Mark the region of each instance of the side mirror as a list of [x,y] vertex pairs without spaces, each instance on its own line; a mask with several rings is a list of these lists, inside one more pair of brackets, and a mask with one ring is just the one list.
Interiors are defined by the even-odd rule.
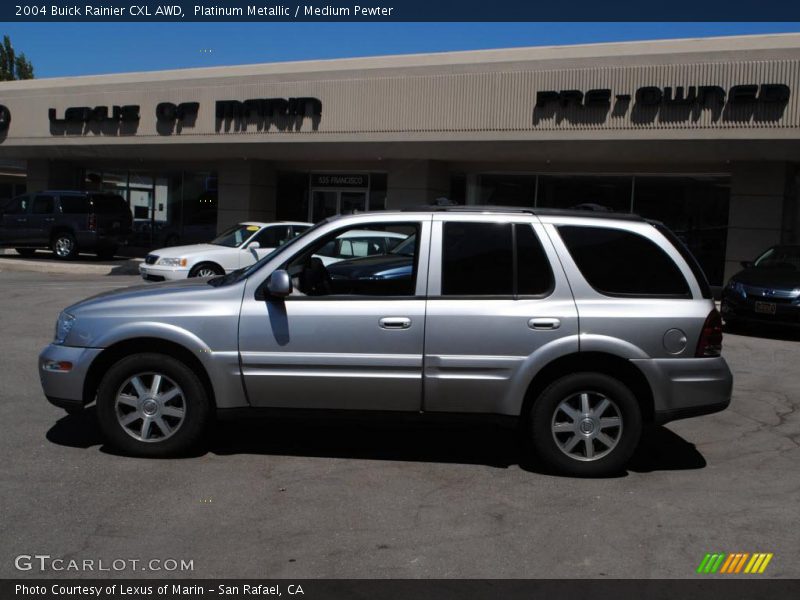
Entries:
[[253,241],[248,244],[247,249],[252,250],[256,250],[260,248],[260,243],[257,241]]
[[746,269],[754,266],[754,262],[753,261],[749,261],[743,260],[745,261],[740,261],[741,266]]
[[[274,298],[284,298],[292,293],[293,289],[291,278],[289,274],[286,270],[279,269],[273,272],[262,287],[265,287],[268,295]],[[256,299],[265,299],[262,292],[261,297]]]

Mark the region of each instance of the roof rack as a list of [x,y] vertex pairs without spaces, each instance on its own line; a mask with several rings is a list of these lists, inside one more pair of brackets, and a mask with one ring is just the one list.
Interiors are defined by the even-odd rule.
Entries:
[[596,211],[583,209],[565,209],[497,206],[465,205],[442,206],[438,205],[423,205],[401,209],[401,212],[441,212],[466,213],[526,214],[537,216],[568,216],[588,218],[627,220],[632,221],[646,221],[639,214],[629,213]]

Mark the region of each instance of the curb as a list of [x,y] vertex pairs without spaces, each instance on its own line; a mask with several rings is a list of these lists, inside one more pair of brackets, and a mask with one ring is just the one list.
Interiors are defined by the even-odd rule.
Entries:
[[125,259],[110,264],[106,263],[96,264],[75,261],[69,262],[63,262],[52,260],[23,259],[14,254],[2,254],[0,258],[0,271],[28,272],[74,274],[107,275],[139,275],[138,267],[143,259]]

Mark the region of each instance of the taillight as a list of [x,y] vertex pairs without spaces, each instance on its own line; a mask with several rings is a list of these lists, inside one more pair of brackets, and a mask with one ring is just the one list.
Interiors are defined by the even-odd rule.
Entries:
[[709,314],[704,323],[698,342],[695,357],[718,357],[721,353],[723,336],[722,331],[722,320],[720,314],[715,308]]
[[88,218],[88,229],[92,231],[95,231],[97,226],[97,222],[96,215],[94,214],[90,214]]

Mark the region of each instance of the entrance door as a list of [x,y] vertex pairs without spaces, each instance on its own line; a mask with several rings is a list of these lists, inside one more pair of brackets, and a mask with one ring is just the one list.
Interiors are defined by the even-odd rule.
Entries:
[[333,215],[345,213],[351,213],[355,210],[362,211],[366,210],[367,204],[367,191],[340,190],[312,190],[312,202],[310,220],[314,223]]

